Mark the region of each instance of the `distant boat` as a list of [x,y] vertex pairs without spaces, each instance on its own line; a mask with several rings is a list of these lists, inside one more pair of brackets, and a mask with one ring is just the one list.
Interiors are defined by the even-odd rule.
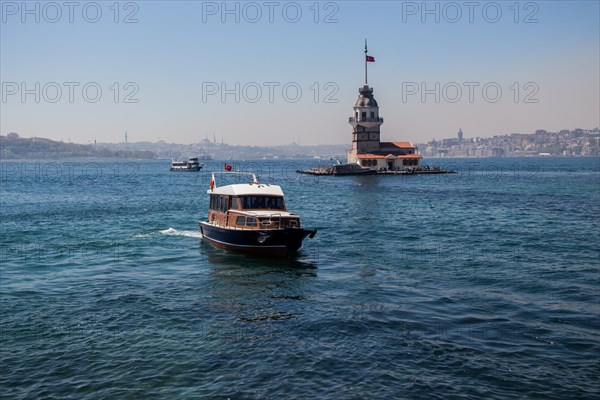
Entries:
[[356,163],[341,164],[338,160],[337,164],[324,167],[319,167],[313,168],[306,170],[298,170],[295,172],[300,173],[314,175],[333,175],[337,176],[352,175],[368,175],[377,174],[377,170],[362,167]]
[[203,166],[199,161],[197,157],[191,157],[186,161],[178,161],[172,160],[170,171],[177,172],[197,172],[201,170]]
[[332,176],[333,175],[365,175],[374,174],[377,172],[368,168],[364,168],[359,165],[355,163],[351,163],[343,164],[338,162],[338,164],[330,166]]
[[204,239],[216,246],[227,249],[272,256],[285,256],[298,250],[306,237],[313,238],[316,233],[315,229],[310,230],[302,229],[299,216],[290,212],[286,208],[284,200],[284,194],[279,185],[265,184],[259,183],[254,174],[242,172],[230,172],[225,174],[247,174],[252,176],[252,181],[244,184],[233,184],[220,187],[216,187],[213,173],[208,192],[210,198],[208,216],[207,221],[199,221],[201,233]]

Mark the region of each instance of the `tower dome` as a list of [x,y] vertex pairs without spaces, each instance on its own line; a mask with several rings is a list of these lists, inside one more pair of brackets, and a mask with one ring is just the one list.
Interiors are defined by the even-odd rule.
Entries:
[[373,96],[373,89],[368,86],[369,85],[365,85],[361,88],[359,88],[359,95],[355,103],[354,107],[373,107],[377,108],[378,106],[377,102]]

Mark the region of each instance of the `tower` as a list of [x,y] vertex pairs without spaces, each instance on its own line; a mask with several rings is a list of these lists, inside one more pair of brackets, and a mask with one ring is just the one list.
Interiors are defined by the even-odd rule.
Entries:
[[458,140],[460,144],[463,140],[463,134],[462,129],[459,129],[458,136]]
[[358,154],[364,154],[375,153],[380,150],[380,127],[383,123],[383,119],[379,115],[379,108],[377,102],[373,96],[373,88],[369,87],[368,83],[367,68],[367,63],[376,61],[373,57],[367,55],[367,43],[365,39],[365,84],[359,90],[359,95],[353,107],[353,115],[349,118],[349,122],[352,126],[353,130],[352,137],[352,147],[348,153],[348,163],[353,163],[358,161]]
[[[353,128],[352,139],[352,148],[350,152],[356,155],[378,152],[380,148],[380,127],[383,123],[383,119],[379,115],[379,108],[377,102],[373,96],[373,89],[366,84],[359,90],[359,95],[353,108],[353,116],[348,119]],[[350,156],[348,162],[356,162],[356,156],[351,161]]]
[[128,135],[126,130],[125,135],[125,142],[127,145],[128,141]]
[[380,128],[384,121],[379,114],[379,106],[373,95],[373,88],[368,86],[367,66],[368,62],[375,62],[375,58],[367,54],[367,45],[365,40],[365,83],[359,90],[359,95],[353,107],[353,115],[348,119],[353,128],[352,137],[352,148],[348,150],[347,163],[357,163],[362,167],[382,171],[382,170],[395,171],[419,168],[422,157],[418,152],[417,147],[410,142],[405,141],[381,142],[380,133]]

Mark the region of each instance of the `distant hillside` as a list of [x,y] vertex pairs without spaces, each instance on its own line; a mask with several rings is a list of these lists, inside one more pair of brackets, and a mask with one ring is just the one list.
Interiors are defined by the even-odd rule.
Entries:
[[104,147],[93,145],[85,145],[70,143],[59,142],[43,138],[20,138],[16,133],[11,133],[7,136],[0,136],[0,159],[48,159],[71,158],[110,158],[149,159],[156,158],[155,152],[140,150],[129,150],[109,149]]
[[288,145],[270,146],[258,146],[236,145],[214,142],[204,138],[200,142],[189,144],[168,143],[161,140],[157,142],[101,143],[97,145],[112,149],[142,150],[154,152],[160,159],[184,159],[191,156],[197,156],[203,159],[210,155],[212,159],[223,160],[264,159],[287,159],[310,158],[316,157],[328,159],[332,157],[345,159],[348,145],[326,145],[304,146],[293,143]]

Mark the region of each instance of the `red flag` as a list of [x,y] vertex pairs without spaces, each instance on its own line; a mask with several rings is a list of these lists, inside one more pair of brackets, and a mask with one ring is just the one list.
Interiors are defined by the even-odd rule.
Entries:
[[375,58],[371,56],[367,55],[366,56],[366,62],[375,62]]
[[227,164],[228,163],[225,163],[224,168],[226,171],[230,171],[232,170],[232,166]]

